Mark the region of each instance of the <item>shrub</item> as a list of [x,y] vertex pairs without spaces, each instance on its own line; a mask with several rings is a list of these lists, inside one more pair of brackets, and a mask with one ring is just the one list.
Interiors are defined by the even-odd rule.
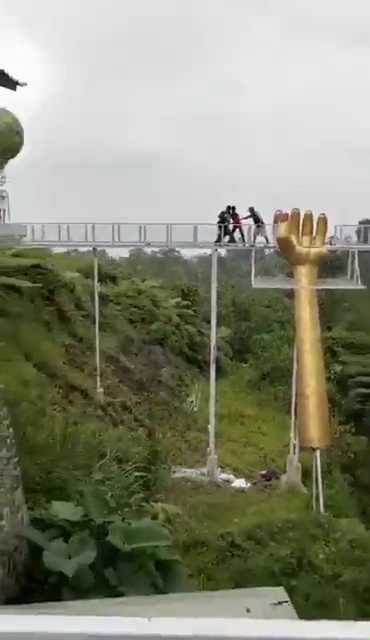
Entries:
[[173,553],[171,536],[163,524],[150,518],[148,507],[136,507],[131,500],[121,510],[100,492],[88,489],[74,502],[54,501],[46,508],[33,515],[32,526],[24,527],[19,534],[31,544],[31,559],[27,572],[27,583],[23,587],[22,601],[59,600],[70,600],[78,598],[109,597],[139,594],[165,593],[178,590],[183,584],[182,566],[179,557]]
[[199,587],[203,589],[224,589],[275,586],[283,586],[287,591],[300,618],[353,619],[368,619],[370,615],[369,599],[370,587],[370,534],[358,520],[349,518],[335,518],[328,515],[322,519],[300,509],[297,514],[272,512],[264,518],[251,516],[250,520],[242,526],[221,532],[216,536],[204,536],[199,532],[188,533],[182,544],[182,549]]

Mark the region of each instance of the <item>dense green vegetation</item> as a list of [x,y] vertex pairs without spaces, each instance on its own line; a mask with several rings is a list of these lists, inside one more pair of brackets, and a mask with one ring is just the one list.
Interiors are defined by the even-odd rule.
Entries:
[[[284,585],[301,617],[370,618],[370,507],[369,439],[370,413],[370,292],[324,292],[320,296],[334,432],[333,445],[325,457],[325,484],[328,514],[323,518],[313,515],[309,495],[282,491],[278,485],[254,487],[247,492],[171,479],[172,464],[204,465],[207,445],[208,360],[210,256],[187,259],[172,250],[151,254],[139,250],[118,261],[100,253],[102,380],[106,401],[100,403],[95,393],[94,329],[91,253],[51,254],[42,250],[3,250],[0,259],[0,330],[1,352],[0,382],[19,446],[26,495],[33,517],[33,528],[24,534],[32,541],[33,552],[21,598],[34,599],[164,592],[175,589]],[[217,401],[219,464],[252,479],[268,464],[284,470],[288,439],[289,390],[292,354],[291,293],[251,290],[249,253],[233,252],[219,260],[218,397]],[[334,255],[326,266],[327,276],[343,269],[343,258]],[[304,454],[304,483],[310,488],[310,457]],[[276,257],[270,253],[263,262],[267,273],[276,269]],[[199,395],[198,412],[193,411],[188,397]]]

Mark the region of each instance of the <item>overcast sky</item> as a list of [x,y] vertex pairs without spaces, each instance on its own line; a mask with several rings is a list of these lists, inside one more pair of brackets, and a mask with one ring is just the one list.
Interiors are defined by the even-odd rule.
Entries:
[[370,0],[203,0],[0,0],[0,66],[30,85],[14,94],[1,89],[0,104],[12,109],[25,124],[26,143],[23,153],[7,168],[13,219],[28,221],[139,221],[211,221],[226,204],[236,204],[243,212],[253,203],[269,221],[275,209],[298,206],[327,212],[332,223],[353,223],[370,212]]

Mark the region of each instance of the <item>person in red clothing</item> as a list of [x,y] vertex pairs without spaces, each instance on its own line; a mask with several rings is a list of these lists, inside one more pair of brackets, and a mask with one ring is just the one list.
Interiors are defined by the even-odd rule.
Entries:
[[235,234],[238,229],[243,244],[245,244],[245,237],[242,225],[242,220],[239,214],[236,210],[236,206],[232,206],[230,216],[232,223],[232,227],[229,239],[229,243],[236,243]]

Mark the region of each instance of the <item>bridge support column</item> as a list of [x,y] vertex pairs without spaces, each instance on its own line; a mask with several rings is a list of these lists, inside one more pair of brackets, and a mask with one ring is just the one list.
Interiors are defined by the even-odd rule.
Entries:
[[308,491],[302,482],[302,468],[301,464],[295,454],[288,454],[286,464],[286,473],[282,475],[281,480],[281,484],[282,488],[294,487],[305,493]]
[[98,402],[104,402],[104,390],[101,384],[101,368],[100,345],[100,291],[99,274],[98,255],[98,251],[96,247],[93,247],[94,267],[94,307],[95,329],[95,353],[96,375],[96,394]]
[[210,330],[210,352],[209,356],[210,360],[209,367],[209,422],[208,426],[209,436],[209,443],[207,453],[207,471],[209,478],[213,481],[217,481],[218,477],[218,460],[216,450],[216,437],[215,433],[216,427],[216,378],[217,356],[217,301],[218,259],[218,252],[216,247],[212,252],[211,277],[211,307]]
[[217,482],[218,480],[218,457],[217,455],[213,455],[210,453],[210,449],[208,449],[207,462],[207,474],[209,478],[212,482]]

